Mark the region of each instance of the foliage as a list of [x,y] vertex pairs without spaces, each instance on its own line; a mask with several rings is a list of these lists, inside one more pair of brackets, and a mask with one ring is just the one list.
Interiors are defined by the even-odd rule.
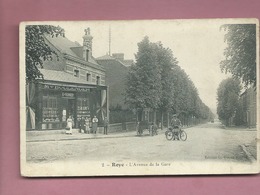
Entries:
[[228,123],[228,121],[231,117],[235,116],[239,102],[239,94],[241,90],[241,88],[239,80],[231,78],[229,78],[224,80],[220,83],[220,84],[217,91],[217,102],[218,100],[217,112],[220,120],[222,120],[226,125],[230,125]]
[[224,50],[225,60],[222,61],[220,65],[222,72],[230,72],[233,76],[233,77],[237,79],[241,79],[244,84],[247,85],[252,83],[256,86],[256,24],[228,24],[222,26],[227,32],[225,36],[225,41],[227,44],[227,48]]
[[161,43],[151,43],[147,36],[138,45],[139,50],[136,56],[136,64],[131,67],[127,76],[126,89],[126,102],[133,108],[139,109],[148,108],[152,108],[155,110],[159,110],[162,112],[169,112],[181,114],[182,116],[189,117],[194,117],[208,119],[213,117],[213,115],[209,108],[202,102],[198,94],[198,92],[194,84],[185,72],[178,66],[178,62],[169,48],[164,48]]
[[243,118],[244,113],[241,102],[239,102],[237,106],[236,113],[234,119],[234,124],[237,126],[245,125],[246,123],[246,121],[244,121],[244,116]]
[[172,76],[172,70],[178,65],[178,61],[177,60],[173,55],[172,51],[168,48],[164,48],[162,44],[160,42],[156,44],[156,49],[158,64],[161,70],[161,79],[162,91],[160,99],[159,109],[162,111],[172,111],[173,103],[173,85],[171,84],[173,79]]
[[173,112],[176,113],[182,113],[182,115],[189,116],[193,116],[197,118],[208,119],[213,118],[213,114],[210,110],[202,101],[199,96],[197,89],[194,84],[190,79],[188,75],[178,66],[177,66],[173,69],[172,74],[172,82],[171,82],[173,86]]
[[138,51],[136,55],[136,64],[130,68],[126,83],[127,87],[126,92],[126,102],[134,108],[152,108],[156,109],[159,107],[162,90],[162,86],[160,81],[161,79],[161,71],[159,66],[157,62],[158,60],[156,52],[156,45],[150,42],[148,37],[145,37],[138,45]]
[[45,38],[44,37],[45,35],[49,35],[53,37],[56,36],[64,36],[64,30],[58,26],[46,25],[27,25],[25,28],[25,43],[26,65],[26,80],[29,82],[39,78],[43,78],[43,76],[37,68],[42,67],[43,61],[44,60],[51,59],[53,53],[57,56],[56,52],[49,47],[45,42]]

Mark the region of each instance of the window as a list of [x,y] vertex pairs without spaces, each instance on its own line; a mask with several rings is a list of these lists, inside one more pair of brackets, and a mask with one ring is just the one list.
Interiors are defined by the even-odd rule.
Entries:
[[75,77],[79,77],[79,70],[74,70],[74,75]]
[[77,109],[80,110],[89,110],[89,99],[85,98],[78,98],[77,103]]
[[89,73],[87,73],[86,78],[87,81],[91,81],[91,74]]
[[96,84],[99,85],[100,85],[100,77],[98,75],[96,78]]
[[77,119],[80,120],[82,116],[83,117],[90,116],[89,101],[89,99],[87,98],[78,98],[77,101]]
[[53,96],[43,96],[43,114],[42,112],[43,116],[43,122],[50,122],[57,121],[55,122],[59,121],[58,115],[57,102],[57,98]]
[[89,50],[86,50],[86,61],[89,61]]

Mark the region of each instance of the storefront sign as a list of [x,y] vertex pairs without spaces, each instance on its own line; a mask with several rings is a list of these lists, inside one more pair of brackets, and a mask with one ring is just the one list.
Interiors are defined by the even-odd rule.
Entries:
[[65,116],[66,116],[66,112],[65,108],[62,112],[62,115]]
[[70,98],[74,98],[75,96],[75,94],[73,93],[66,92],[62,92],[62,97]]
[[73,91],[85,92],[89,92],[90,90],[90,88],[73,87],[67,86],[62,86],[52,85],[46,84],[42,84],[40,87],[44,89],[56,90],[60,90]]

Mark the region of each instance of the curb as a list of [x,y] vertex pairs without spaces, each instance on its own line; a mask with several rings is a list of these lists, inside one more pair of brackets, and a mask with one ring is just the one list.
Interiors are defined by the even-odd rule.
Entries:
[[240,146],[246,155],[248,159],[251,163],[255,162],[256,160],[253,155],[249,152],[247,150],[245,145],[240,145]]
[[30,142],[44,142],[59,141],[70,141],[68,140],[75,141],[80,140],[95,139],[113,138],[127,137],[131,137],[134,135],[126,135],[122,136],[117,135],[113,136],[99,136],[87,137],[79,138],[81,137],[68,138],[52,139],[36,140],[31,140],[25,141],[29,143]]
[[[135,132],[134,130],[132,134],[117,134],[113,135],[111,134],[107,136],[101,135],[97,135],[96,133],[96,136],[88,137],[77,137],[69,138],[71,137],[64,138],[60,138],[54,139],[56,138],[50,139],[41,139],[29,140],[25,141],[28,143],[37,142],[45,142],[62,141],[69,141],[69,140],[73,141],[82,140],[94,139],[98,139],[115,138],[132,137],[141,137],[143,136],[139,136],[136,134],[136,130]],[[159,132],[158,135],[160,134]],[[68,134],[67,136],[69,136]],[[163,132],[162,133],[163,135]]]
[[94,139],[98,139],[115,138],[132,137],[141,137],[143,136],[139,136],[135,133],[131,134],[125,135],[118,135],[104,136],[100,136],[96,135],[98,136],[88,137],[80,137],[68,138],[70,137],[66,138],[52,139],[47,139],[39,140],[41,139],[32,140],[28,140],[26,141],[27,143],[32,142],[43,142],[60,141],[67,141],[69,140],[74,141],[81,140]]

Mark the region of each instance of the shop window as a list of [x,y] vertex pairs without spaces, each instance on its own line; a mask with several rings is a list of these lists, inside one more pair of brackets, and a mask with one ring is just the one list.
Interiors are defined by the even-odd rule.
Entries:
[[75,77],[79,77],[79,70],[74,70],[74,75]]
[[85,117],[84,118],[87,116],[90,116],[89,101],[89,99],[87,98],[78,98],[77,101],[77,117],[79,121],[81,117]]
[[48,96],[43,96],[43,112],[42,114],[43,122],[58,122],[60,121],[58,117],[57,100],[57,98],[56,97]]
[[91,81],[91,74],[89,73],[87,73],[86,78],[87,81]]

